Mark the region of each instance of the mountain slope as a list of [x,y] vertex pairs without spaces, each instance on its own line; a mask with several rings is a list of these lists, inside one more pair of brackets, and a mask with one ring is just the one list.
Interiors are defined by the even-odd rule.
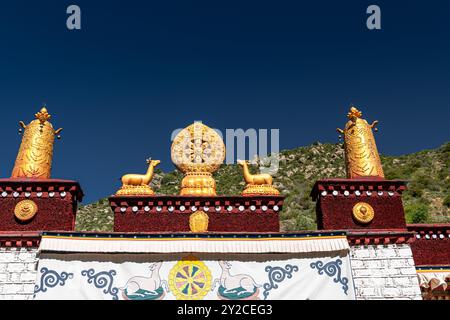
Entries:
[[[281,216],[282,231],[302,230],[316,230],[315,213],[315,203],[309,198],[310,192],[316,180],[327,178],[345,178],[344,152],[341,144],[326,144],[316,143],[310,146],[280,152],[280,170],[274,175],[275,185],[287,198]],[[385,173],[387,179],[401,179],[409,181],[409,189],[405,192],[403,197],[408,221],[413,223],[436,222],[450,222],[450,142],[435,150],[427,150],[412,154],[394,157],[390,156],[381,156]],[[76,229],[80,231],[112,231],[113,225],[113,214],[109,207],[108,199],[103,199],[96,203],[80,207],[78,211]],[[236,165],[223,165],[215,175],[219,195],[233,195],[240,194],[245,185],[243,179],[241,169]],[[178,194],[183,175],[176,171],[168,173],[157,171],[152,186],[158,194]],[[253,167],[253,173],[257,170]]]

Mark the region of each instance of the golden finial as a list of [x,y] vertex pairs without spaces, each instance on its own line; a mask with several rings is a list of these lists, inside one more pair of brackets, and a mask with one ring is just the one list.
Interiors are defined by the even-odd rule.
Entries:
[[254,175],[249,172],[248,162],[244,160],[238,160],[237,162],[243,169],[244,180],[247,184],[242,194],[243,196],[266,195],[271,195],[273,196],[280,195],[280,193],[273,185],[273,178],[271,175],[263,173]]
[[189,196],[216,196],[216,183],[211,174],[218,170],[225,159],[225,145],[219,134],[214,130],[205,125],[200,122],[196,122],[182,130],[174,139],[171,149],[172,160],[176,167],[185,174],[182,184],[180,195]]
[[348,112],[347,116],[350,120],[354,121],[354,119],[361,118],[362,116],[362,112],[357,109],[356,107],[352,106],[349,113]]
[[45,179],[49,179],[51,176],[51,171],[53,155],[53,148],[55,135],[58,135],[63,129],[54,130],[52,124],[48,121],[51,117],[44,105],[39,112],[35,114],[36,119],[27,125],[22,120],[19,123],[21,127],[20,132],[23,133],[23,137],[22,141],[15,164],[12,174],[12,178],[22,178]]
[[36,120],[37,118],[40,122],[42,126],[43,124],[51,119],[51,115],[48,112],[48,111],[45,106],[39,111],[39,112],[35,114]]
[[384,175],[379,154],[377,148],[373,134],[372,129],[377,131],[376,127],[378,120],[369,125],[365,119],[362,119],[362,112],[352,105],[350,111],[347,115],[349,119],[344,130],[338,128],[337,130],[339,133],[344,135],[344,143],[346,164],[347,178],[372,177],[384,178]]

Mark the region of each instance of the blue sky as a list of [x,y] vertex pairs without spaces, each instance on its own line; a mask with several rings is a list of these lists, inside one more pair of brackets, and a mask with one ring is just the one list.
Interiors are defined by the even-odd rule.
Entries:
[[[87,194],[86,203],[116,192],[121,174],[146,171],[145,159],[149,156],[162,160],[162,170],[173,170],[170,158],[171,132],[198,120],[218,129],[235,128],[280,129],[280,145],[283,150],[317,142],[338,142],[335,127],[343,127],[350,102],[359,106],[368,120],[380,120],[377,142],[381,153],[397,155],[437,147],[449,140],[450,96],[450,3],[446,1],[313,1],[185,1],[76,1],[12,1],[0,4],[0,101],[2,108],[0,175],[5,178],[10,175],[20,142],[17,121],[24,120],[27,124],[45,101],[57,127],[64,127],[62,141],[56,141],[53,177],[79,180]],[[71,4],[79,5],[82,12],[82,30],[70,32],[66,27],[66,8]],[[382,14],[382,30],[371,31],[366,28],[366,8],[372,4],[380,5]]]

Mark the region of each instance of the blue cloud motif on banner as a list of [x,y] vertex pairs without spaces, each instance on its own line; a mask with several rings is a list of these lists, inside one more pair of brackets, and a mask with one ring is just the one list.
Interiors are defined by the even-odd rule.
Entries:
[[265,301],[269,295],[271,290],[276,289],[279,287],[277,283],[283,283],[286,279],[290,279],[293,277],[292,272],[299,272],[299,267],[291,265],[286,265],[285,268],[279,267],[275,267],[267,266],[265,271],[269,273],[268,277],[270,282],[263,285],[264,290],[263,295]]
[[109,272],[105,271],[96,273],[94,269],[90,269],[88,270],[83,270],[81,273],[82,276],[88,276],[88,284],[94,284],[95,287],[99,289],[105,289],[102,291],[106,294],[110,294],[113,298],[113,300],[118,300],[118,294],[119,290],[117,287],[113,287],[114,280],[114,276],[118,273],[114,270],[110,270]]
[[323,261],[318,261],[314,263],[311,263],[310,267],[313,269],[317,269],[319,274],[319,275],[323,275],[324,273],[330,277],[332,277],[337,276],[333,279],[335,283],[341,283],[345,294],[348,295],[348,288],[349,290],[348,284],[349,280],[345,277],[341,278],[341,270],[342,260],[340,259],[335,260],[337,261],[332,261],[324,265]]
[[64,286],[67,280],[73,278],[73,273],[69,273],[65,272],[58,273],[58,271],[50,270],[44,266],[39,272],[42,273],[39,285],[35,285],[34,293],[35,295],[40,292],[45,293],[50,288],[54,288],[59,285]]

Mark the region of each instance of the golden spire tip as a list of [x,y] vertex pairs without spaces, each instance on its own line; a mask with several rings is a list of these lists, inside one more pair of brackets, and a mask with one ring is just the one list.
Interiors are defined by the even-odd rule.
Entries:
[[37,119],[43,124],[51,118],[51,115],[49,114],[47,109],[45,105],[44,105],[39,112],[35,114],[36,119]]

